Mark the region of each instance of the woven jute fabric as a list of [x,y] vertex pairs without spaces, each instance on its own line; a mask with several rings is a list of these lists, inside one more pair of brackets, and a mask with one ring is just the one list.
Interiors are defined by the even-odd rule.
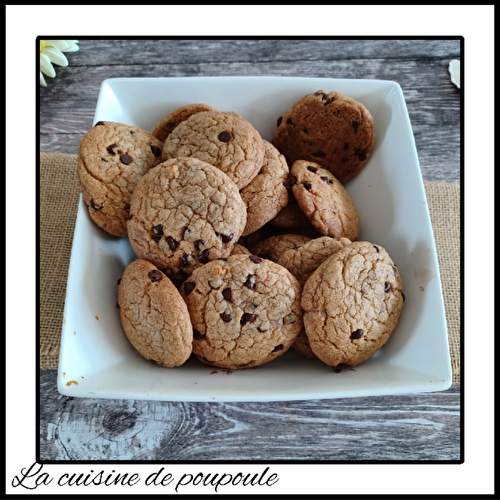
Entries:
[[[76,177],[77,155],[54,153],[40,153],[40,325],[40,369],[57,369],[68,271],[79,196],[79,189]],[[436,243],[442,283],[447,322],[454,386],[460,383],[460,185],[432,182],[426,182],[425,187]]]

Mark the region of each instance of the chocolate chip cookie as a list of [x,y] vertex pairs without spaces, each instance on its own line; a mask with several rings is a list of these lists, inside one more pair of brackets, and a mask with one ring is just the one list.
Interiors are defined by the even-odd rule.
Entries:
[[252,255],[252,253],[244,246],[238,243],[236,243],[233,248],[231,255]]
[[273,143],[291,165],[298,160],[312,161],[327,169],[342,183],[358,174],[370,157],[376,138],[372,115],[364,105],[338,92],[325,93],[321,90],[314,94],[306,95],[300,99],[278,119],[278,126],[273,139]]
[[166,140],[163,149],[162,156],[164,160],[179,157],[187,157],[196,158],[217,167],[227,175],[241,190],[251,182],[258,173],[263,164],[265,147],[260,135],[252,125],[236,113],[223,113],[216,111],[207,111],[194,114],[177,126]]
[[140,355],[165,367],[174,367],[182,365],[189,357],[192,351],[193,331],[187,306],[178,291],[167,277],[151,263],[145,260],[139,259],[129,264],[124,271],[118,290],[118,303],[120,310],[121,323],[128,339]]
[[89,214],[96,224],[112,235],[123,237],[127,237],[127,221],[130,215],[129,211],[131,195],[142,176],[152,168],[162,162],[161,155],[163,143],[148,132],[137,127],[113,122],[104,122],[100,121],[86,133],[81,142],[78,156],[77,177],[84,200],[89,207]]
[[240,193],[247,206],[247,224],[242,236],[245,236],[256,231],[277,215],[283,207],[287,206],[288,200],[288,194],[286,189],[284,183],[289,172],[288,166],[284,157],[278,150],[267,141],[263,141],[265,148],[264,162],[261,169],[258,174]]
[[345,237],[353,241],[358,238],[360,226],[360,217],[350,196],[340,182],[327,170],[322,168],[316,163],[299,160],[294,163],[290,174],[297,179],[292,189],[299,206],[315,228],[323,235],[334,237]]
[[185,300],[189,310],[194,330],[193,351],[200,360],[211,365],[232,369],[247,368],[264,364],[283,354],[291,347],[302,327],[302,312],[300,306],[301,287],[295,278],[284,268],[268,260],[262,259],[254,255],[236,255],[230,257],[225,261],[214,261],[194,271],[191,277],[181,286],[181,293]]
[[274,262],[277,262],[282,253],[289,249],[294,249],[305,243],[309,242],[312,239],[308,236],[289,233],[270,237],[264,240],[259,242],[250,249],[256,255],[263,258],[268,259]]
[[128,222],[128,234],[133,249],[139,257],[150,261],[169,275],[178,279],[189,276],[195,269],[215,259],[229,257],[235,243],[239,239],[246,223],[246,207],[235,184],[221,171],[213,166],[194,158],[174,158],[166,161],[147,173],[138,184],[132,196],[130,210],[131,218]]
[[157,123],[151,133],[163,143],[171,133],[179,124],[187,119],[194,114],[207,111],[216,111],[214,108],[205,104],[190,104],[177,109],[157,122]]
[[347,245],[329,258],[314,272],[304,285],[301,302],[304,313],[304,326],[312,349],[316,356],[324,362],[334,367],[343,364],[354,366],[368,359],[387,342],[397,323],[403,306],[402,281],[396,266],[384,248],[378,245],[363,241]]
[[323,236],[306,242],[295,248],[291,248],[284,251],[278,258],[277,263],[290,271],[299,282],[303,286],[312,273],[327,259],[332,255],[347,245],[352,243],[348,238],[334,238]]

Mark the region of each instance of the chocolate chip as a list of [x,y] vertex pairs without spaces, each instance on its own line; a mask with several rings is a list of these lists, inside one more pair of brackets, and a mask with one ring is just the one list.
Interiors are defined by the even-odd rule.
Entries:
[[226,131],[222,131],[218,136],[219,141],[226,143],[230,141],[231,140],[231,136],[230,132]]
[[193,328],[193,335],[195,339],[205,339],[205,334],[202,334],[197,330]]
[[91,200],[91,207],[95,210],[101,210],[102,208],[102,206],[95,204],[93,200]]
[[357,330],[351,333],[350,338],[353,339],[357,339],[361,338],[364,332],[362,329],[357,329]]
[[130,210],[130,204],[127,204],[124,206],[124,210]]
[[251,261],[257,264],[259,264],[261,263],[263,259],[259,257],[254,255],[250,255],[249,258]]
[[221,238],[224,243],[228,243],[229,242],[233,239],[234,235],[232,233],[228,235],[221,235]]
[[286,181],[285,180],[284,185],[289,191],[292,187],[292,186],[296,184],[297,180],[298,179],[291,174],[288,174]]
[[205,249],[203,252],[202,251],[198,257],[198,259],[201,263],[205,264],[209,262],[209,249]]
[[170,249],[170,250],[175,251],[177,248],[179,244],[175,239],[170,236],[168,236],[167,238],[166,236],[166,241]]
[[332,98],[330,98],[323,104],[326,105],[327,105],[334,101],[334,100],[333,96]]
[[257,316],[257,315],[254,314],[244,313],[240,322],[240,323],[244,325],[245,324],[252,323],[256,320]]
[[321,96],[322,100],[324,100],[326,96],[325,93],[324,93],[320,91],[314,94],[318,96],[322,95]]
[[160,156],[162,152],[160,148],[156,146],[151,146],[151,150],[155,157],[159,157]]
[[326,153],[321,150],[318,150],[318,151],[312,154],[314,156],[319,158],[323,158],[326,157]]
[[352,121],[352,126],[354,130],[355,134],[356,133],[360,124],[360,123],[356,121]]
[[232,297],[232,293],[231,288],[227,288],[222,291],[222,295],[226,301],[231,301]]
[[226,323],[228,323],[232,320],[232,316],[229,314],[225,313],[221,313],[220,316],[222,320]]
[[401,294],[403,299],[403,304],[405,301],[405,296],[402,292]]
[[355,155],[358,156],[359,160],[362,161],[366,160],[366,151],[361,149],[356,149],[355,151]]
[[346,143],[344,145],[344,150],[348,150],[349,149],[349,145],[350,144]]
[[117,285],[121,285],[120,284],[122,280],[121,277],[119,280],[118,278]]
[[386,294],[387,293],[391,290],[391,284],[389,282],[385,282],[384,290]]
[[277,126],[278,128],[281,124],[283,120],[283,118],[284,117],[280,116],[277,121]]
[[132,163],[132,158],[125,154],[124,154],[120,156],[120,159],[122,163],[128,165]]
[[329,181],[328,177],[324,176],[320,177],[320,179],[324,181],[326,183],[330,182]]
[[132,220],[133,219],[133,215],[130,215],[129,219],[127,220]]
[[205,243],[205,241],[201,239],[194,241],[194,244],[197,250],[201,250],[200,249]]
[[295,126],[295,125],[290,117],[288,120],[287,118],[287,124],[292,125],[290,126]]
[[332,370],[336,372],[336,373],[340,373],[344,365],[345,364],[340,364],[336,366],[331,367],[334,369]]
[[136,132],[131,130],[130,129],[130,133],[133,137],[136,133]]
[[196,283],[190,282],[185,282],[184,287],[185,294],[188,295],[193,291],[196,286]]
[[328,182],[329,184],[333,184],[333,180],[329,180]]
[[303,185],[305,189],[309,191],[312,187],[312,184],[308,182],[303,182]]
[[98,121],[95,125],[96,126],[103,126],[106,124],[102,121]]
[[281,344],[277,346],[273,349],[272,353],[273,352],[277,352],[283,350],[284,346]]
[[254,290],[255,286],[255,282],[252,282],[251,279],[253,276],[254,275],[250,275],[246,278],[248,279],[243,283],[243,286],[247,287],[250,290]]
[[152,240],[156,242],[157,244],[162,239],[162,235],[158,235],[152,234],[151,236]]
[[348,162],[348,158],[346,157],[344,158],[343,159],[342,157],[341,162],[346,163],[344,162]]
[[152,230],[153,234],[158,235],[163,235],[163,227],[160,223],[159,225],[155,225]]
[[317,167],[309,166],[308,167],[307,166],[308,170],[314,173],[315,173],[319,170],[318,169]]
[[[184,267],[189,265],[188,259],[189,255],[188,254],[184,254],[181,258],[181,265],[184,266]],[[167,239],[168,241],[168,238]]]
[[148,276],[152,283],[153,282],[157,282],[161,280],[162,278],[162,273],[158,270],[151,270],[148,274]]
[[308,131],[306,127],[303,127],[302,131],[306,134],[308,134]]
[[107,149],[108,153],[112,155],[116,155],[116,151],[115,153],[114,149],[119,147],[117,146],[119,145],[113,144],[107,147]]
[[101,158],[101,161],[107,162],[109,161],[103,158]]
[[121,309],[119,304],[117,302],[116,304],[116,308]]
[[379,249],[376,245],[375,245],[372,246],[376,249],[376,250],[378,254],[380,250]]

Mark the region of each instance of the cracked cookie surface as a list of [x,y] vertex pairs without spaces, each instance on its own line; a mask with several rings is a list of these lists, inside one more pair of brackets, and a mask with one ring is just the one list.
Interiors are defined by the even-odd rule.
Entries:
[[193,351],[202,362],[225,368],[236,369],[257,366],[268,362],[285,353],[291,346],[302,328],[302,311],[300,307],[301,287],[295,278],[283,267],[254,255],[237,255],[229,257],[226,261],[214,261],[196,270],[181,288],[181,293],[185,300],[189,310],[194,330]]
[[236,113],[224,113],[216,111],[208,111],[194,114],[177,126],[166,140],[163,147],[162,156],[165,161],[170,158],[183,157],[196,158],[217,167],[227,175],[241,190],[252,181],[262,167],[264,156],[264,144],[259,133],[251,124]]
[[244,246],[242,244],[236,243],[233,248],[231,255],[251,255],[252,253]]
[[304,313],[304,325],[311,348],[318,358],[332,366],[343,364],[354,366],[367,360],[387,342],[398,321],[404,301],[401,278],[396,266],[383,247],[367,242],[355,242],[344,247],[321,264],[304,285],[301,302]]
[[305,243],[309,242],[312,238],[308,236],[291,233],[273,236],[259,242],[250,249],[254,254],[266,259],[277,262],[282,253],[289,249],[294,249]]
[[189,357],[192,351],[193,332],[189,314],[187,307],[179,292],[165,275],[152,264],[145,260],[139,259],[129,264],[124,271],[118,290],[118,300],[121,322],[127,337],[136,350],[145,358],[165,367],[174,367],[182,365]]
[[278,121],[278,126],[272,142],[286,158],[289,165],[299,160],[303,160],[315,162],[328,169],[342,183],[357,175],[369,159],[376,140],[373,117],[365,106],[355,100],[337,92],[326,93],[321,90],[313,94],[307,95],[298,100]]
[[220,170],[202,161],[192,158],[175,158],[160,164],[145,175],[138,184],[132,196],[130,210],[131,218],[128,222],[129,239],[133,249],[139,257],[150,261],[174,279],[185,279],[197,268],[215,259],[228,257],[246,225],[246,208],[235,184]]
[[126,237],[131,195],[136,186],[145,173],[162,161],[161,154],[163,143],[148,132],[137,127],[113,122],[98,122],[93,128],[88,131],[82,139],[78,156],[77,171],[77,177],[84,200],[89,207],[89,214],[96,224],[112,235]]
[[200,103],[187,105],[177,109],[157,122],[151,133],[154,136],[161,141],[164,142],[171,133],[179,124],[187,119],[194,114],[207,111],[217,111],[216,109],[208,105]]
[[264,140],[265,152],[263,164],[258,174],[240,193],[247,206],[247,223],[243,235],[244,236],[254,232],[263,226],[277,215],[283,207],[287,206],[288,200],[288,193],[284,183],[289,172],[288,166],[285,159],[273,145]]
[[360,226],[360,218],[352,199],[339,181],[327,170],[312,162],[302,161],[296,161],[293,165],[291,173],[297,180],[292,189],[299,206],[314,227],[323,235],[334,237],[345,237],[353,241],[358,238]]

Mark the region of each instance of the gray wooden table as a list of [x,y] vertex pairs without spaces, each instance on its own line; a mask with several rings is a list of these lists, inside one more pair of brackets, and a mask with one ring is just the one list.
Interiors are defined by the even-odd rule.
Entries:
[[[40,380],[40,460],[412,460],[460,460],[460,387],[454,386],[447,391],[415,395],[268,403],[174,403],[150,401],[82,399],[62,396],[56,390],[56,371],[41,370]],[[77,153],[82,136],[91,127],[100,85],[103,79],[115,77],[220,76],[257,75],[384,79],[397,81],[402,87],[409,111],[424,180],[458,183],[460,179],[460,92],[449,80],[448,65],[451,59],[460,59],[460,41],[392,40],[171,40],[157,41],[135,40],[81,40],[79,52],[68,54],[70,67],[56,68],[57,79],[46,78],[49,87],[40,89],[40,150],[48,152]]]

